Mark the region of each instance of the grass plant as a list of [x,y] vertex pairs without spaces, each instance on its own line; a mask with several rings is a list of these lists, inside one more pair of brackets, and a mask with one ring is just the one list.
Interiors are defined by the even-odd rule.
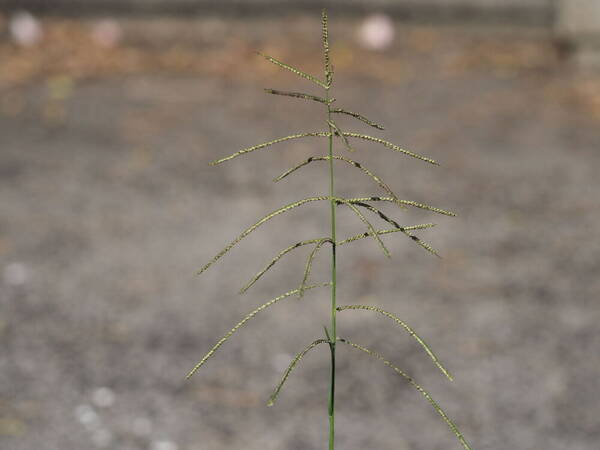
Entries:
[[[330,232],[323,236],[295,243],[279,252],[250,280],[242,287],[241,293],[245,292],[286,255],[301,247],[312,246],[301,282],[299,286],[263,304],[248,314],[223,336],[189,372],[188,378],[195,374],[233,334],[259,313],[287,298],[295,296],[301,297],[308,291],[322,287],[330,288],[330,325],[324,328],[325,336],[315,340],[299,352],[292,360],[269,399],[268,405],[274,405],[282,388],[295,368],[310,351],[323,344],[329,348],[331,364],[328,401],[329,436],[328,449],[333,450],[335,445],[335,404],[336,362],[338,343],[368,354],[393,370],[425,397],[466,450],[471,448],[458,428],[427,391],[420,386],[415,380],[379,353],[337,334],[337,314],[344,311],[363,311],[375,313],[392,320],[417,341],[443,375],[452,381],[452,376],[424,340],[408,325],[396,315],[375,306],[361,305],[337,305],[337,266],[338,248],[365,238],[372,238],[387,258],[391,255],[381,237],[399,232],[427,251],[437,256],[438,252],[412,232],[433,227],[433,223],[428,223],[406,226],[389,217],[373,204],[388,202],[402,209],[413,207],[448,216],[455,216],[452,212],[425,204],[399,198],[382,179],[358,162],[334,151],[334,141],[338,141],[345,150],[353,153],[355,143],[362,140],[379,144],[388,149],[414,159],[434,165],[439,165],[433,159],[410,151],[385,140],[362,133],[344,131],[336,120],[343,116],[355,119],[377,130],[384,130],[383,126],[358,113],[333,105],[337,100],[331,96],[334,79],[334,71],[330,56],[327,12],[322,13],[322,34],[324,69],[324,79],[319,78],[269,56],[260,53],[266,60],[311,82],[323,90],[322,96],[299,92],[265,89],[266,93],[319,103],[324,107],[324,117],[325,131],[301,132],[245,148],[211,163],[217,165],[255,151],[272,148],[277,144],[297,139],[322,138],[326,140],[327,154],[320,156],[311,156],[275,178],[276,183],[314,162],[327,162],[329,171],[329,190],[327,194],[302,199],[288,204],[266,215],[236,237],[199,270],[199,274],[211,267],[236,245],[262,225],[275,217],[312,202],[325,202],[329,204]],[[335,189],[335,167],[338,162],[348,164],[358,169],[373,180],[386,196],[372,196],[356,198],[344,198],[337,195]],[[345,207],[351,210],[366,228],[363,233],[341,239],[337,237],[336,212],[338,207]],[[319,251],[327,246],[331,249],[331,271],[329,280],[313,284],[309,282],[313,263]],[[392,227],[378,230],[371,222],[369,214],[374,214]]]

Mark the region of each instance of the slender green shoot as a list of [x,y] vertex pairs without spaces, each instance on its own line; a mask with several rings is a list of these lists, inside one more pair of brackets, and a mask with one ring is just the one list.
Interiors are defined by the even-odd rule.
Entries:
[[[379,360],[399,374],[425,397],[457,437],[466,450],[472,450],[456,426],[427,392],[409,376],[378,353],[338,336],[337,329],[337,313],[348,310],[372,311],[391,319],[405,330],[423,349],[442,373],[452,381],[452,376],[425,342],[415,331],[396,315],[374,306],[362,305],[337,306],[337,260],[339,248],[365,238],[373,238],[386,256],[391,254],[380,237],[398,233],[403,234],[432,254],[439,256],[438,252],[411,232],[431,228],[434,224],[428,223],[406,226],[400,224],[371,204],[375,202],[389,202],[404,210],[412,207],[447,216],[456,216],[453,212],[418,202],[400,199],[382,179],[360,163],[334,152],[334,141],[350,151],[354,151],[354,139],[376,143],[394,151],[418,160],[437,165],[436,161],[379,138],[353,131],[347,132],[334,119],[335,115],[348,116],[378,130],[384,130],[382,126],[359,113],[342,108],[332,108],[335,99],[331,94],[334,78],[334,70],[331,58],[327,14],[325,9],[322,14],[323,80],[270,56],[258,53],[273,64],[313,83],[324,90],[319,96],[309,93],[271,89],[264,89],[269,94],[309,101],[323,106],[325,131],[300,132],[248,147],[209,163],[217,165],[262,149],[270,149],[277,144],[310,137],[327,138],[327,154],[323,156],[312,156],[278,176],[274,181],[279,181],[314,161],[328,161],[328,195],[317,195],[287,204],[263,217],[246,229],[227,245],[197,272],[202,273],[218,261],[235,246],[259,227],[277,216],[309,203],[325,201],[329,203],[330,231],[326,236],[311,239],[301,240],[282,250],[242,287],[241,293],[245,292],[286,255],[301,247],[314,245],[307,259],[303,277],[300,286],[264,303],[242,318],[232,329],[222,336],[188,374],[188,378],[195,374],[237,331],[258,314],[286,298],[297,295],[302,298],[305,291],[324,286],[330,286],[330,325],[324,327],[326,338],[313,341],[293,358],[269,399],[269,406],[274,404],[288,378],[308,352],[321,344],[328,344],[331,356],[327,410],[329,430],[328,450],[335,450],[335,423],[336,349],[339,342],[360,350]],[[341,161],[359,169],[386,192],[386,196],[378,196],[347,198],[336,194],[335,185],[336,181],[334,167],[336,161]],[[347,206],[362,222],[361,233],[337,240],[337,206]],[[331,245],[331,260],[330,281],[318,284],[309,284],[314,262],[320,250],[326,243]],[[376,229],[363,212],[364,208],[394,227],[390,229]]]

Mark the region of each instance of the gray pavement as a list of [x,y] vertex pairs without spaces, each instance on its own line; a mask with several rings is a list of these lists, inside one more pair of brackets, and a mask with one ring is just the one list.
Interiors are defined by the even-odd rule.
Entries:
[[[56,86],[55,72],[3,85],[0,129],[0,448],[13,450],[110,448],[122,450],[323,449],[326,433],[327,350],[315,350],[292,375],[275,408],[264,404],[291,356],[321,334],[329,310],[324,290],[279,304],[250,322],[189,382],[182,377],[223,333],[255,306],[299,284],[306,251],[288,257],[244,297],[236,291],[283,246],[327,233],[327,206],[314,205],[280,217],[259,230],[198,279],[193,272],[255,219],[281,205],[327,189],[325,166],[313,165],[275,185],[271,179],[298,161],[324,151],[322,140],[297,141],[210,168],[207,162],[246,146],[301,130],[322,128],[319,106],[264,95],[261,87],[312,89],[256,59],[250,48],[268,50],[309,70],[319,67],[317,21],[238,21],[229,20],[227,40],[218,45],[200,43],[188,51],[203,64],[187,66],[168,53],[177,70],[142,64],[143,53],[115,50],[105,57],[141,64],[137,70],[114,63],[100,75],[86,77],[84,55],[70,52],[69,64],[54,66],[61,53],[54,48],[43,63],[74,76],[68,96]],[[340,303],[378,305],[400,315],[426,339],[455,375],[455,383],[447,382],[413,341],[392,323],[364,312],[340,312],[340,333],[387,355],[434,394],[478,450],[596,450],[600,435],[600,371],[599,244],[600,149],[598,78],[570,74],[545,35],[511,32],[483,35],[475,30],[402,27],[394,47],[381,55],[356,49],[353,21],[333,23],[338,102],[388,125],[381,136],[441,161],[442,167],[432,167],[373,145],[360,145],[355,157],[387,181],[400,197],[457,210],[457,219],[387,207],[386,211],[406,224],[434,221],[439,226],[419,234],[442,252],[443,260],[432,257],[402,236],[386,237],[394,258],[387,260],[372,241],[364,240],[340,252]],[[427,402],[392,371],[365,356],[343,349],[339,357],[338,430],[340,450],[461,448]],[[338,190],[348,196],[379,194],[378,187],[349,168],[339,168]],[[340,234],[360,233],[361,224],[342,209]],[[327,278],[326,252],[313,270],[315,279]],[[363,126],[344,121],[346,130]]]

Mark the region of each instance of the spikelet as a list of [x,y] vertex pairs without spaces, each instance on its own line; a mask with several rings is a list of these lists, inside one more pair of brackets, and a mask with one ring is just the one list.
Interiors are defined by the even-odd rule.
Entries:
[[403,207],[406,205],[434,212],[440,214],[448,216],[455,217],[456,215],[455,213],[425,204],[412,201],[404,200],[393,198],[373,196],[372,197],[352,198],[347,200],[354,203],[371,201],[382,202],[391,202]]
[[217,165],[235,158],[244,154],[248,153],[277,144],[283,142],[290,140],[303,138],[308,137],[329,137],[331,133],[325,132],[310,132],[306,133],[301,133],[287,136],[257,145],[243,149],[226,157],[211,162],[210,165]]
[[270,94],[284,96],[288,96],[290,97],[314,101],[328,105],[334,102],[336,98],[327,99],[309,94],[297,92],[284,91],[272,89],[264,89],[265,92]]
[[324,343],[328,343],[328,340],[324,339],[319,339],[314,341],[310,344],[303,350],[295,356],[286,370],[281,380],[276,387],[270,398],[268,402],[268,406],[273,406],[284,384],[288,378],[291,373],[304,356],[311,350],[317,346]]
[[385,358],[380,354],[367,348],[343,338],[338,338],[338,341],[346,344],[352,347],[362,351],[379,360],[384,364],[392,369],[407,381],[426,398],[450,429],[455,435],[466,450],[472,450],[464,437],[458,428],[428,392],[424,389],[412,378]]
[[350,116],[359,120],[366,124],[379,130],[384,130],[383,126],[373,121],[358,113],[340,108],[331,109],[331,113],[338,114],[342,114]]
[[[189,378],[194,375],[219,348],[221,346],[237,331],[246,323],[260,312],[282,300],[298,293],[298,289],[295,289],[277,297],[265,303],[254,310],[247,315],[219,340],[211,349],[196,365],[188,374],[186,378]],[[318,287],[322,287],[332,285],[329,281],[328,283],[324,283],[305,287],[305,290],[312,289]]]
[[357,138],[374,142],[378,143],[382,145],[395,151],[400,152],[412,157],[429,163],[435,165],[440,165],[436,161],[432,159],[415,153],[404,149],[392,143],[379,138],[378,138],[363,134],[351,132],[347,132],[343,134],[348,137]]
[[278,215],[310,202],[328,200],[330,197],[322,196],[320,197],[310,197],[287,205],[265,216],[242,233],[224,248],[197,272],[197,274],[201,274],[228,252],[243,239],[260,226],[269,220],[277,216]]
[[393,320],[407,331],[421,346],[430,357],[434,363],[445,376],[452,382],[453,378],[449,372],[441,363],[431,349],[419,335],[408,325],[397,316],[380,308],[374,306],[360,305],[348,305],[337,307],[337,311],[352,310],[364,310],[377,312]]
[[311,81],[324,88],[327,89],[328,85],[323,82],[315,77],[300,70],[294,67],[284,63],[270,56],[264,54],[260,52],[256,52],[258,54],[274,64],[295,74],[301,77]]

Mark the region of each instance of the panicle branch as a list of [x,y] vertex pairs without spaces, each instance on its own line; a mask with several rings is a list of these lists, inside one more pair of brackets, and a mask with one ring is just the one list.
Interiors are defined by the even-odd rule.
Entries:
[[379,360],[384,364],[392,369],[407,381],[428,400],[450,429],[455,435],[466,450],[472,450],[459,429],[428,392],[418,384],[415,380],[385,358],[380,354],[365,347],[343,338],[338,338],[338,341],[346,344],[354,348],[362,351]]
[[423,156],[410,151],[404,149],[392,143],[379,138],[378,138],[363,134],[351,132],[347,132],[343,134],[348,137],[357,138],[378,143],[382,145],[395,151],[400,152],[412,157],[429,163],[435,165],[440,165],[436,161],[428,157]]
[[324,51],[324,62],[325,70],[326,84],[328,88],[332,85],[333,79],[333,69],[331,64],[330,55],[329,39],[328,26],[328,17],[325,8],[322,12],[322,39]]
[[306,133],[301,133],[280,138],[264,143],[243,149],[226,157],[211,162],[210,165],[217,165],[235,158],[244,154],[248,153],[277,144],[283,142],[290,140],[303,138],[308,137],[329,137],[330,133],[328,132],[310,132]]
[[[436,226],[436,224],[430,223],[417,225],[385,230],[376,230],[376,232],[379,236],[398,232],[404,232],[413,230],[417,230],[429,228]],[[337,242],[337,246],[339,246],[365,238],[369,237],[371,236],[369,232],[365,232],[351,237],[341,241]]]
[[304,72],[292,66],[282,62],[273,57],[264,54],[260,52],[256,53],[262,56],[269,61],[274,64],[295,74],[301,77],[311,81],[323,88],[328,89],[328,85],[314,76]]
[[381,248],[387,257],[392,257],[389,251],[382,241],[379,237],[374,227],[362,213],[357,209],[355,205],[342,198],[335,198],[334,200],[339,204],[344,204],[348,206],[361,220],[366,225],[369,230],[370,235],[374,238]]
[[343,140],[344,145],[349,152],[354,152],[355,150],[354,149],[347,138],[334,121],[328,120],[327,122],[331,128],[335,131],[335,135],[339,137]]
[[354,198],[346,199],[351,202],[356,203],[371,201],[382,202],[391,202],[403,207],[406,205],[434,212],[440,214],[448,216],[455,217],[456,215],[455,213],[448,211],[432,206],[425,204],[407,200],[403,200],[396,198],[383,197],[375,196],[370,197]]
[[285,255],[293,250],[306,245],[315,244],[328,238],[318,238],[320,239],[315,239],[303,241],[298,242],[292,245],[281,251],[261,270],[241,289],[240,293],[243,294],[251,287],[272,267]]
[[283,91],[279,90],[271,89],[264,89],[265,92],[270,94],[283,96],[287,96],[302,99],[315,101],[321,103],[328,105],[336,101],[334,97],[328,100],[324,98],[309,94],[298,92]]
[[[385,182],[368,169],[358,162],[343,156],[335,155],[332,157],[336,160],[345,162],[359,169],[371,178],[385,191],[394,198],[398,199],[397,196]],[[317,157],[310,157],[306,160],[289,169],[279,176],[274,179],[275,183],[279,181],[303,167],[314,161],[329,161],[330,157],[328,156],[319,156]]]
[[309,255],[306,265],[302,282],[301,283],[298,294],[300,298],[303,297],[306,285],[312,269],[312,265],[317,253],[322,247],[326,243],[332,243],[332,241],[329,237],[320,241],[319,241]]
[[340,108],[331,109],[331,113],[338,114],[342,114],[350,116],[359,120],[366,124],[379,130],[384,130],[383,126],[373,121],[358,113]]
[[419,245],[431,253],[438,257],[440,257],[437,251],[428,244],[424,242],[418,237],[412,234],[408,231],[402,227],[395,221],[391,219],[380,210],[366,203],[360,202],[349,203],[359,206],[369,210],[377,214],[380,218],[396,227],[404,234],[410,238],[414,241]]
[[401,326],[419,343],[442,373],[452,382],[453,378],[447,369],[445,368],[431,349],[419,335],[408,325],[398,317],[395,315],[378,307],[365,305],[349,305],[337,307],[337,311],[352,310],[364,310],[377,312],[395,321],[399,325]]
[[284,384],[287,380],[289,376],[294,369],[304,356],[311,350],[317,346],[324,343],[328,343],[328,340],[324,339],[319,339],[314,341],[310,344],[304,349],[295,356],[286,370],[281,380],[276,387],[270,398],[268,402],[268,406],[273,406]]
[[283,213],[310,202],[329,200],[329,197],[325,196],[319,197],[310,197],[287,205],[265,216],[243,232],[225,247],[197,272],[197,274],[201,274],[228,252],[243,239],[260,226],[269,220]]
[[[293,295],[297,294],[299,290],[295,289],[279,296],[265,303],[254,310],[247,315],[219,340],[188,374],[186,378],[189,378],[194,375],[219,348],[221,346],[237,331],[245,324],[260,312],[282,300]],[[330,286],[330,282],[325,283],[308,286],[304,289],[307,290],[319,287]]]

